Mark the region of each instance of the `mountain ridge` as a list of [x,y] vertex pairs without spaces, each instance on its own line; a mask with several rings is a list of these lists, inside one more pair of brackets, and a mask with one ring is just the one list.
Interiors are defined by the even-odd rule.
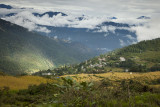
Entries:
[[20,74],[26,72],[30,72],[30,73],[35,71],[47,69],[51,69],[60,65],[77,63],[78,62],[82,61],[91,57],[95,55],[96,54],[91,52],[93,51],[86,47],[82,48],[85,50],[81,53],[80,45],[76,47],[72,47],[72,45],[68,43],[66,43],[62,41],[57,41],[49,37],[40,35],[35,32],[31,32],[24,28],[6,21],[0,19],[0,51],[1,49],[0,55],[1,59],[0,60],[0,71],[2,71],[11,74]]

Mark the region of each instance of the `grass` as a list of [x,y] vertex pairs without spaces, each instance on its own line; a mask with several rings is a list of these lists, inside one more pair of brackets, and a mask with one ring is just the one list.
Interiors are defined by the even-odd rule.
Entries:
[[[158,72],[141,73],[134,73],[130,74],[128,71],[128,73],[126,72],[111,72],[100,74],[83,74],[67,75],[62,76],[60,77],[65,77],[70,76],[74,78],[76,80],[80,82],[85,81],[99,81],[105,78],[109,78],[111,80],[118,80],[127,79],[131,79],[135,78],[141,80],[141,81],[145,80],[150,81],[160,78],[160,71],[156,71]],[[0,76],[0,88],[7,87],[8,87],[12,90],[14,90],[27,89],[29,85],[38,85],[42,83],[53,82],[54,80],[49,79],[37,76],[21,76],[17,77],[11,76]],[[152,85],[152,87],[160,87],[160,86],[156,85]]]
[[[87,74],[67,75],[63,76],[46,84],[41,84],[37,86],[35,85],[29,86],[28,89],[16,91],[11,91],[6,88],[0,90],[0,106],[12,105],[21,106],[27,106],[48,107],[53,106],[57,107],[61,106],[74,107],[115,107],[119,106],[120,107],[157,107],[160,103],[160,76],[160,71],[155,72],[141,73],[134,73],[132,74],[124,72],[112,72],[100,74]],[[33,81],[41,83],[50,81],[51,80],[40,77],[32,76],[22,76],[20,77],[12,77],[16,83],[15,78],[22,82],[22,80],[26,80]],[[6,78],[5,81],[5,82],[9,83]],[[8,76],[2,76],[7,78]]]
[[27,89],[29,85],[38,85],[42,83],[52,82],[54,80],[47,79],[42,77],[34,76],[22,76],[18,77],[8,76],[0,76],[0,82],[1,80],[0,84],[0,88],[7,87],[8,87],[12,90],[14,90]]
[[147,64],[145,65],[149,68],[153,66],[154,64],[155,66],[155,62],[158,62],[157,59],[160,59],[160,51],[155,51],[157,52],[153,51],[148,51],[141,53],[142,54],[136,53],[125,54],[122,56],[125,56],[129,58],[132,56],[133,56],[137,59],[134,59],[135,62],[139,64]]

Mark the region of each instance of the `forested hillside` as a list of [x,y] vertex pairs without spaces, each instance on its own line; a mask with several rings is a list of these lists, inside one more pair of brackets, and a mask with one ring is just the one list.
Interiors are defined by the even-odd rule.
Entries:
[[98,56],[86,61],[76,65],[68,66],[64,66],[60,68],[57,68],[53,70],[42,71],[38,73],[35,74],[40,75],[45,72],[51,72],[54,74],[60,75],[67,74],[87,73],[102,73],[114,71],[121,72],[142,72],[159,71],[160,69],[160,38],[152,40],[151,40],[139,42],[139,43],[131,45],[132,46],[125,47],[121,49],[118,49],[109,53]]
[[51,69],[60,65],[67,64],[71,64],[86,60],[87,59],[93,57],[95,54],[91,50],[80,44],[75,47],[76,45],[72,46],[72,43],[69,43],[61,40],[57,40],[44,36],[42,36],[34,32],[31,32],[24,28],[6,21],[0,19],[0,71],[5,72],[9,74],[17,74],[34,72],[40,70]]

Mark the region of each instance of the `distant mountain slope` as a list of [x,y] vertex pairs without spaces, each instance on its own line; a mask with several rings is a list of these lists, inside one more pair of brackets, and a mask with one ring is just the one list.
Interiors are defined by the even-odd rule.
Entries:
[[68,67],[66,66],[59,68],[57,68],[51,71],[44,71],[37,73],[36,74],[36,75],[40,75],[43,72],[51,72],[54,74],[61,75],[65,74],[84,73],[101,73],[113,71],[117,71],[134,72],[143,72],[156,71],[160,71],[160,38],[157,39],[139,42],[138,44],[130,45],[130,46],[119,49],[106,54],[101,55],[93,58],[77,65],[69,66]]
[[[105,53],[109,51],[129,45],[137,42],[137,37],[136,32],[130,29],[133,25],[117,22],[111,22],[119,18],[113,17],[106,17],[106,20],[96,17],[92,17],[85,15],[76,16],[68,13],[59,12],[51,11],[39,12],[34,9],[32,11],[28,11],[26,7],[26,9],[20,8],[15,8],[20,10],[20,12],[11,11],[10,13],[6,13],[0,14],[0,17],[13,23],[15,23],[21,26],[28,28],[28,29],[36,31],[42,35],[53,37],[55,36],[59,38],[60,39],[66,39],[64,40],[70,39],[75,42],[78,42],[92,49],[93,50],[99,51],[100,54]],[[29,27],[30,23],[31,24],[35,25],[33,27]],[[30,17],[27,17],[26,14],[30,14]]]
[[[49,69],[65,64],[71,64],[79,62],[92,57],[95,55],[91,50],[82,45],[77,45],[79,46],[73,48],[72,43],[68,43],[60,40],[55,40],[51,38],[44,36],[42,36],[34,32],[30,32],[26,29],[17,25],[11,23],[0,19],[0,70],[9,74],[20,74],[25,72],[29,72],[47,69]],[[83,47],[82,49],[80,48]]]
[[152,19],[149,17],[145,16],[141,16],[136,19]]
[[[135,32],[132,32],[128,30],[120,29],[116,29],[116,27],[120,27],[118,28],[124,27],[129,28],[129,26],[128,24],[124,24],[111,22],[105,22],[100,25],[97,26],[97,28],[90,30],[86,28],[80,28],[64,27],[60,27],[46,26],[42,26],[45,27],[51,31],[52,32],[48,34],[44,33],[40,33],[42,32],[39,33],[43,35],[47,35],[51,37],[52,37],[56,36],[61,39],[66,39],[70,38],[73,41],[79,42],[85,45],[94,50],[104,50],[100,53],[103,53],[119,48],[130,45],[131,44],[137,42],[136,36]],[[114,29],[115,27],[115,31],[114,32],[110,31],[106,32],[108,33],[102,31],[102,33],[99,28],[103,28],[103,26],[105,30],[105,28],[110,27]],[[134,39],[131,39],[127,36],[129,36]],[[123,43],[123,44],[121,43],[122,41]]]
[[46,12],[42,14],[37,13],[33,13],[33,15],[41,17],[45,15],[48,15],[50,17],[57,16],[55,15],[61,14],[63,16],[68,16],[64,13],[60,12],[56,12],[48,11],[50,12]]
[[0,8],[12,9],[13,7],[9,5],[1,4],[0,3]]

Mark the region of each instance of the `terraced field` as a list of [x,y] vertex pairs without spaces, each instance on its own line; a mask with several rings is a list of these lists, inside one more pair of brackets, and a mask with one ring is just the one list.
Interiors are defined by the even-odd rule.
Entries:
[[150,81],[153,80],[160,78],[160,71],[155,72],[141,73],[122,72],[113,72],[98,74],[83,74],[69,75],[65,75],[60,77],[65,77],[70,76],[81,81],[95,81],[100,80],[104,78],[109,78],[114,80],[115,79],[131,79],[138,78],[142,80],[146,80],[146,79]]

